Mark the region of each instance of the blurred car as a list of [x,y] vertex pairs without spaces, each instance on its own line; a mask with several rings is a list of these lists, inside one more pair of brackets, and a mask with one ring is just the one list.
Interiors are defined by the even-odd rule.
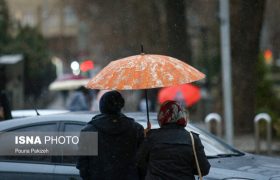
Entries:
[[[214,180],[212,179],[235,180],[239,179],[246,180],[250,180],[254,179],[259,180],[280,180],[280,159],[250,154],[242,152],[228,145],[218,138],[211,134],[198,128],[193,124],[188,124],[187,129],[200,134],[200,137],[205,149],[205,152],[211,164],[210,174],[203,179]],[[54,180],[80,180],[79,173],[75,166],[76,161],[75,157],[63,155],[59,156],[0,156],[0,174],[1,180],[27,179]],[[39,116],[9,120],[0,123],[0,132],[19,132],[26,131],[41,132],[56,131],[59,133],[74,132],[78,135],[81,129],[95,115],[92,113],[74,113],[70,113],[51,115]],[[146,113],[125,113],[126,115],[134,118],[134,119],[145,127],[146,125]],[[156,120],[156,113],[151,113],[150,116],[153,129],[159,127]]]

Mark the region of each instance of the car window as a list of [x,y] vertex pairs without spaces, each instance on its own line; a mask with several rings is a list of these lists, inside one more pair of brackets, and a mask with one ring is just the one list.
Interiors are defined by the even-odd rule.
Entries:
[[[55,123],[50,123],[48,124],[38,124],[30,125],[9,130],[9,132],[56,132],[57,130],[57,124]],[[0,159],[4,160],[13,161],[24,161],[42,163],[51,162],[52,157],[50,156],[45,156],[35,155],[33,156],[1,156]]]
[[64,132],[78,132],[78,134],[85,125],[84,124],[72,123],[65,123],[64,126]]
[[208,132],[205,131],[196,127],[192,124],[193,125],[188,125],[187,128],[190,131],[192,131],[198,134],[204,147],[205,152],[208,157],[212,157],[214,156],[230,154],[233,155],[241,155],[241,153],[228,145],[224,143],[224,142]]
[[[72,123],[64,123],[64,133],[75,133],[76,135],[76,132],[78,137],[81,130],[84,126],[84,124]],[[62,163],[71,164],[75,164],[77,161],[77,156],[62,156]],[[72,151],[76,151],[78,150],[78,146],[73,144],[70,145],[64,148],[67,148],[67,151],[71,150]],[[64,149],[63,150],[64,152]]]

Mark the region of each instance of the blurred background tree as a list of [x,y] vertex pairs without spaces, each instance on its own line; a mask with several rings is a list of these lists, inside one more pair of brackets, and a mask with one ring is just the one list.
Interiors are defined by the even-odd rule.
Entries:
[[0,54],[4,53],[3,52],[3,50],[7,42],[9,42],[10,37],[8,32],[9,26],[9,13],[7,5],[5,0],[0,0],[0,36]]
[[72,1],[73,5],[76,9],[79,17],[85,26],[84,28],[89,30],[89,33],[86,35],[88,39],[86,46],[87,50],[92,53],[92,57],[100,64],[105,65],[111,60],[127,56],[141,53],[140,45],[143,44],[145,53],[164,53],[166,50],[166,27],[163,23],[166,21],[165,17],[163,4],[155,0],[148,1],[126,0],[122,2],[105,0],[103,1],[97,1],[83,0],[81,1]]
[[24,90],[25,98],[31,100],[26,102],[25,107],[33,107],[33,105],[38,103],[41,104],[47,103],[43,100],[47,100],[49,98],[39,99],[40,96],[45,95],[48,91],[48,86],[55,78],[55,68],[50,60],[50,52],[48,49],[47,43],[44,38],[36,28],[27,26],[23,27],[16,22],[13,22],[9,17],[9,11],[5,0],[0,0],[0,31],[1,35],[0,44],[0,54],[4,55],[9,54],[22,54],[24,58]]
[[25,65],[24,69],[25,75],[24,81],[25,87],[24,92],[27,98],[34,99],[37,104],[40,100],[37,102],[36,99],[48,92],[48,85],[54,80],[56,76],[55,72],[55,68],[50,60],[51,55],[48,49],[46,41],[37,29],[29,27],[19,27],[18,33],[14,39],[11,51],[15,53],[22,53],[24,56]]
[[191,64],[191,50],[190,41],[187,30],[188,26],[187,27],[188,21],[186,17],[187,11],[186,5],[187,1],[183,0],[166,0],[165,4],[166,12],[166,16],[167,22],[166,26],[167,32],[167,51],[169,55],[177,58],[190,64]]
[[[271,65],[267,64],[265,60],[264,55],[263,53],[260,53],[257,64],[256,72],[258,81],[257,85],[256,94],[256,113],[260,113],[264,112],[268,113],[271,117],[272,119],[273,129],[273,133],[280,137],[280,108],[279,104],[280,100],[273,88],[273,82],[271,78],[272,72],[272,70]],[[266,130],[266,124],[262,124],[261,129],[263,134]]]
[[231,12],[230,16],[231,22],[231,46],[232,72],[233,94],[233,100],[234,124],[236,128],[235,130],[241,132],[253,132],[253,121],[256,111],[255,107],[256,101],[256,94],[255,94],[257,87],[257,66],[258,58],[260,51],[260,41],[263,18],[265,6],[265,0],[246,1],[240,0],[231,0],[230,2]]

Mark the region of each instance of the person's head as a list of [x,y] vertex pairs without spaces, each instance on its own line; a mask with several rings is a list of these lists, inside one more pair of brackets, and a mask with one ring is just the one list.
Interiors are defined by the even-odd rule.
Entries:
[[125,103],[124,99],[121,94],[117,91],[108,91],[110,92],[106,92],[101,98],[99,104],[99,108],[101,113],[108,114],[116,114],[120,113],[122,108],[123,108]]
[[160,126],[160,127],[165,125],[167,124],[171,124],[171,123],[179,125],[185,127],[187,124],[188,116],[186,113],[176,101],[165,101],[161,106],[158,115],[158,122]]

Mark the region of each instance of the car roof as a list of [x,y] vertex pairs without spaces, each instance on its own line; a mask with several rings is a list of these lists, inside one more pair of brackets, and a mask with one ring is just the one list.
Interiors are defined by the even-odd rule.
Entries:
[[[29,117],[12,119],[10,120],[2,121],[0,124],[0,131],[2,131],[10,128],[17,127],[29,124],[42,123],[47,123],[60,121],[79,122],[85,123],[89,122],[92,118],[93,117],[99,113],[97,112],[69,112],[65,113],[47,115],[42,115]],[[127,116],[135,119],[139,122],[146,122],[147,117],[146,113],[140,112],[131,112],[127,113],[123,113]],[[149,114],[151,121],[155,122],[156,118],[156,113],[149,113]]]
[[37,113],[39,113],[39,115],[45,115],[56,114],[69,112],[69,110],[61,109],[22,109],[20,110],[12,110],[11,113],[13,118],[21,118],[26,117],[37,116]]

